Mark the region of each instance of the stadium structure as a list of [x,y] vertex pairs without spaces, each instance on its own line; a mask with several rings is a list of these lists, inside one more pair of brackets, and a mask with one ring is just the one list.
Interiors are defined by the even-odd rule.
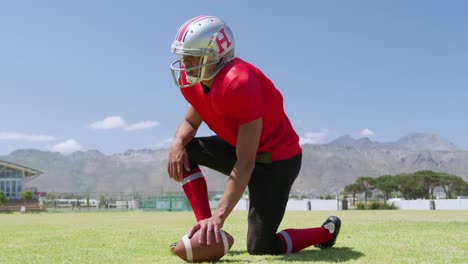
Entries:
[[19,199],[19,193],[24,190],[25,183],[41,175],[43,172],[20,165],[0,160],[0,192],[3,192],[8,200],[14,200]]

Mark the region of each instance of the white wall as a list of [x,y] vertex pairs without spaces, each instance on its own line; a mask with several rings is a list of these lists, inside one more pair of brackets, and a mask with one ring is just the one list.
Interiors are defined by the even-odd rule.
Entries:
[[[287,204],[286,211],[308,211],[310,202],[310,207],[312,211],[334,211],[338,210],[338,204],[336,200],[321,200],[317,199],[309,200],[300,200],[290,199]],[[237,204],[233,210],[248,210],[248,199],[242,198]]]
[[[300,200],[290,199],[287,204],[286,211],[308,211],[310,202],[310,211],[333,211],[342,210],[342,201],[337,202],[337,200],[322,200],[318,199]],[[431,210],[431,200],[413,200],[391,199],[387,203],[389,204],[393,203],[401,210]],[[468,199],[454,199],[446,200],[440,199],[442,200],[434,200],[436,210],[468,210]],[[248,210],[248,199],[242,198],[235,207],[234,210]],[[212,208],[215,208],[217,204],[211,204]]]
[[287,205],[286,210],[289,211],[307,211],[308,209],[308,200],[301,200],[289,199]]
[[244,198],[240,199],[239,201],[234,208],[234,210],[248,210],[248,200]]
[[392,204],[392,203],[396,206],[401,210],[430,210],[430,200],[391,200],[387,201],[388,204]]
[[[431,210],[431,200],[409,200],[395,199],[391,199],[386,203],[390,204],[393,203],[401,210]],[[442,199],[438,200],[433,200],[435,204],[435,210],[468,210],[468,199]]]
[[338,206],[337,200],[322,200],[318,199],[304,200],[300,200],[290,199],[288,202],[286,210],[289,211],[309,211],[307,210],[316,211],[335,211],[340,209]]
[[435,200],[435,209],[438,210],[468,210],[468,199],[452,199],[448,200]]

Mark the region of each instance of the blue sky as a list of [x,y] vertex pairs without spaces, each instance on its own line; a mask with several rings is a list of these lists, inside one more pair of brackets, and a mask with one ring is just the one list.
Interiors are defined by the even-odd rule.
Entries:
[[[203,14],[219,16],[229,24],[236,37],[236,55],[260,67],[283,93],[287,112],[303,143],[327,143],[339,136],[350,135],[355,138],[366,136],[375,141],[384,142],[395,141],[408,134],[417,132],[437,134],[464,149],[468,149],[468,47],[468,3],[464,1],[290,1],[185,1],[126,1],[112,0],[48,1],[0,1],[0,155],[5,155],[16,149],[31,148],[69,153],[79,150],[98,150],[107,154],[119,153],[131,149],[167,147],[188,105],[173,83],[168,65],[176,58],[170,51],[170,45],[180,25],[192,17]],[[209,136],[210,132],[204,125],[198,134]]]

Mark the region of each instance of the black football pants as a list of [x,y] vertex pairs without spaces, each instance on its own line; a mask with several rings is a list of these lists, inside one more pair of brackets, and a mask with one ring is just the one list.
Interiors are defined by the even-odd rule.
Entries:
[[[258,156],[255,168],[248,185],[249,195],[248,229],[247,240],[247,249],[250,254],[283,254],[284,252],[280,239],[276,236],[277,230],[283,218],[288,200],[291,187],[295,180],[301,168],[302,153],[286,160],[270,162],[269,155],[262,155],[267,153],[263,153]],[[229,176],[236,161],[236,149],[215,135],[210,137],[196,137],[185,146],[188,154],[191,168],[199,165],[207,167]]]

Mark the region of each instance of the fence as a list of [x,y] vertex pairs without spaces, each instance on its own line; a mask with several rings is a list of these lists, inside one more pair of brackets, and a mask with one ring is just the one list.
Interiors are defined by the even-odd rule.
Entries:
[[443,199],[437,200],[409,200],[395,199],[391,199],[386,202],[389,204],[393,203],[395,205],[401,210],[468,210],[468,199],[447,199],[441,200]]
[[[63,194],[52,197],[42,197],[40,200],[41,206],[49,211],[78,211],[85,210],[89,211],[108,210],[135,210],[135,209],[147,211],[191,211],[191,206],[183,193],[162,195],[155,193],[82,193],[80,194]],[[468,210],[468,199],[460,199],[420,200],[414,200],[392,199],[388,200],[387,204],[393,204],[401,210]],[[353,203],[348,203],[348,200],[334,199],[291,199],[287,203],[286,211],[331,211],[355,209]],[[248,210],[249,204],[248,196],[244,196],[236,205],[234,210]],[[211,209],[216,207],[222,195],[213,193],[209,195]]]
[[185,196],[156,196],[154,197],[148,197],[140,201],[139,208],[146,211],[185,211],[192,210],[189,203]]

